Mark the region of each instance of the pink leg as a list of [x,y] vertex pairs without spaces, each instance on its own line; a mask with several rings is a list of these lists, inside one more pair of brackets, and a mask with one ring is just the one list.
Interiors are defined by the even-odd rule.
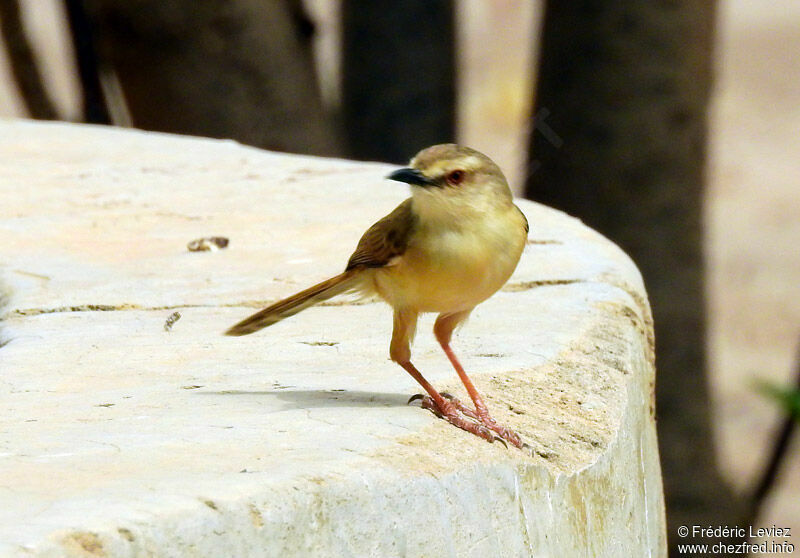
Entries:
[[460,314],[440,315],[437,319],[434,328],[434,332],[441,346],[460,378],[475,406],[475,414],[482,424],[516,447],[521,448],[523,444],[518,434],[509,428],[498,424],[491,416],[486,405],[471,380],[467,375],[451,348],[449,343],[456,325],[468,317],[469,312],[459,313]]
[[465,418],[458,410],[455,404],[441,395],[422,375],[410,361],[410,340],[413,336],[418,314],[412,310],[395,309],[392,339],[390,346],[390,357],[407,371],[424,389],[429,395],[422,400],[423,407],[428,409],[455,426],[478,436],[492,443],[497,437],[484,424]]
[[496,437],[488,427],[481,423],[475,422],[466,418],[460,414],[455,404],[441,395],[421,374],[411,362],[398,362],[429,394],[429,398],[423,398],[422,405],[450,423],[464,430],[482,438],[493,443]]

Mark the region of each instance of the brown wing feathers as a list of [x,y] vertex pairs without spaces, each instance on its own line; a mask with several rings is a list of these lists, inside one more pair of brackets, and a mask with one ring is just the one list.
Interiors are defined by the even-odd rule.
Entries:
[[348,261],[347,270],[362,267],[381,267],[388,264],[391,260],[405,252],[411,232],[416,224],[416,217],[412,210],[412,201],[409,197],[389,214],[371,226],[364,234],[360,240],[356,249]]

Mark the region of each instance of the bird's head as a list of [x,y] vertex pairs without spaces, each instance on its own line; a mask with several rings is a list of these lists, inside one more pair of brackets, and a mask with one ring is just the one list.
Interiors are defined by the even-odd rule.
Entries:
[[411,161],[408,167],[395,171],[386,178],[411,184],[415,207],[423,212],[427,210],[462,215],[465,210],[483,212],[512,203],[512,195],[502,171],[490,158],[473,149],[453,144],[441,144],[429,147],[419,152]]

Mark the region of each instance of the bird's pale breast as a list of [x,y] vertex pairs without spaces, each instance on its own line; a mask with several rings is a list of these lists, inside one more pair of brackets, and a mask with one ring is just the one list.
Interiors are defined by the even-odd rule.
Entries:
[[449,228],[421,226],[405,252],[394,264],[376,271],[375,284],[377,292],[394,307],[408,307],[420,312],[453,312],[470,309],[488,298],[504,285],[515,269],[525,244],[526,236],[521,218],[496,218],[487,217],[478,223]]

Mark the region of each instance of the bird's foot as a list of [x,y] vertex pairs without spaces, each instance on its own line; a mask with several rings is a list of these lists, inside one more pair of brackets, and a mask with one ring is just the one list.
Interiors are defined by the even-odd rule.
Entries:
[[490,416],[487,414],[484,416],[478,418],[484,426],[497,434],[502,439],[514,446],[521,449],[523,448],[523,443],[519,435],[513,430],[508,427],[499,424]]
[[489,429],[496,433],[501,439],[507,441],[518,448],[522,448],[523,444],[518,434],[510,428],[498,424],[486,411],[482,412],[473,410],[467,407],[459,400],[451,394],[443,391],[441,395],[450,401],[463,414],[479,422]]
[[422,407],[429,410],[439,417],[462,429],[472,433],[490,442],[499,441],[506,446],[506,441],[521,449],[523,445],[519,436],[510,428],[497,424],[492,417],[487,414],[482,418],[481,414],[467,407],[451,394],[444,392],[440,394],[445,398],[445,408],[441,409],[431,397],[420,394],[416,394],[409,399],[409,403],[419,399]]
[[455,406],[458,411],[476,421],[482,422],[480,418],[476,412],[470,408],[466,406],[457,398],[448,392],[441,392],[441,395],[448,400]]

